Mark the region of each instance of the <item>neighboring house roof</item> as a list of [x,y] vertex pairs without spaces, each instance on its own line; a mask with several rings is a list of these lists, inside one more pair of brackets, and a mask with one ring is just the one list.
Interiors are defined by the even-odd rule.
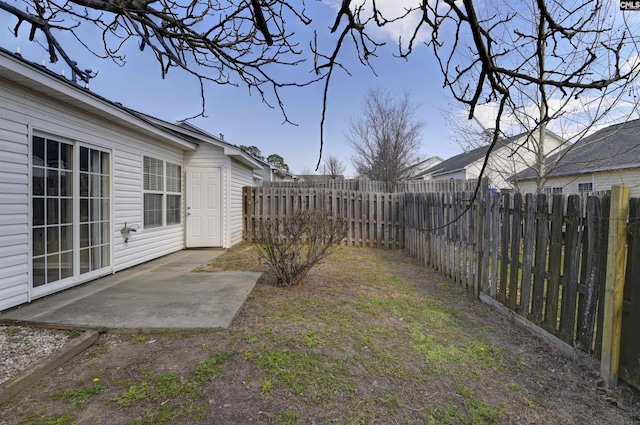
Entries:
[[[581,139],[571,146],[556,154],[551,156],[547,160],[548,170],[547,177],[572,175],[629,168],[640,167],[640,119],[609,126]],[[519,180],[536,179],[536,172],[534,168],[529,168],[514,176]]]
[[434,156],[423,160],[417,163],[410,166],[404,171],[406,176],[407,176],[407,180],[419,179],[423,176],[427,174],[428,169],[432,168],[436,165],[444,161],[443,159],[438,156]]
[[[470,165],[480,160],[485,158],[490,146],[486,145],[460,154],[450,158],[425,171],[423,174],[429,174],[436,176],[464,170]],[[505,138],[499,139],[494,147],[494,151],[504,147],[518,140],[527,135],[527,133],[522,133],[517,135]]]

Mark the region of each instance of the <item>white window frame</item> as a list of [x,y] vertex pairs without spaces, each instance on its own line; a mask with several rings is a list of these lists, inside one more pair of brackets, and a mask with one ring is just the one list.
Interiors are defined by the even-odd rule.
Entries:
[[544,189],[544,193],[548,195],[552,195],[561,194],[563,193],[563,186],[546,186]]
[[[593,192],[593,182],[580,182],[578,183],[577,184],[577,189],[579,193],[586,193]],[[590,187],[590,188],[586,190],[581,188],[582,185],[589,185]]]
[[[167,226],[174,225],[180,225],[182,222],[182,176],[182,167],[181,165],[169,162],[165,162],[165,181],[166,193],[164,205],[165,210],[164,215],[164,219]],[[170,211],[168,206],[170,202],[168,201],[174,197],[178,197],[177,208],[177,221],[170,221],[169,219]],[[169,173],[170,168],[173,168],[175,172]],[[171,190],[175,188],[176,190]]]
[[[182,165],[149,155],[143,155],[142,160],[142,175],[143,179],[142,196],[142,218],[143,228],[148,229],[153,229],[171,226],[178,226],[182,224],[182,186],[183,182],[182,173]],[[146,222],[146,215],[147,211],[145,199],[147,195],[160,195],[160,220],[158,224],[154,223],[150,225]],[[179,196],[179,211],[177,217],[177,221],[168,220],[169,209],[168,208],[169,199],[174,196]],[[148,161],[154,161],[159,173],[149,174],[145,165]],[[155,176],[156,183],[161,183],[153,185],[150,176]],[[176,171],[170,174],[170,168]],[[174,187],[177,180],[177,192]],[[151,167],[151,162],[149,162],[149,167]]]

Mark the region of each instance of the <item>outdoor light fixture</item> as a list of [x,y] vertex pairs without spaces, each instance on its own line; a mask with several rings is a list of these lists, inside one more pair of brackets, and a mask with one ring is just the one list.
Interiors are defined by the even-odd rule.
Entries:
[[120,232],[124,238],[124,244],[128,243],[128,241],[131,235],[131,232],[136,232],[139,228],[140,227],[136,224],[129,226],[127,226],[127,222],[126,221],[123,227],[120,231]]

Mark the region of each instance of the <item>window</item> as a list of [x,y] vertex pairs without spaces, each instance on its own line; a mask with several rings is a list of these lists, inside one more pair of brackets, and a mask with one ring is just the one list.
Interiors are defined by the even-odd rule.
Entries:
[[[32,231],[33,287],[36,288],[110,266],[111,231],[110,208],[110,153],[86,147],[78,143],[64,142],[50,138],[34,136],[32,140]],[[78,207],[78,215],[74,217],[74,211]],[[78,234],[79,244],[75,241]]]
[[143,223],[146,228],[162,226],[162,209],[163,185],[163,161],[145,156],[143,160],[144,174],[144,212]]
[[181,166],[146,156],[143,159],[144,189],[144,206],[143,223],[145,228],[160,227],[164,225],[180,224],[181,220],[181,205],[182,179]]
[[174,164],[168,163],[166,168],[167,172],[166,184],[167,188],[166,211],[166,225],[179,224],[181,219],[181,199],[182,181],[181,166]]
[[578,183],[578,191],[579,193],[583,193],[592,192],[593,190],[593,184],[592,182],[588,182],[586,183]]
[[563,187],[559,186],[554,186],[556,187],[545,187],[544,192],[545,190],[545,194],[549,195],[562,194],[563,192]]

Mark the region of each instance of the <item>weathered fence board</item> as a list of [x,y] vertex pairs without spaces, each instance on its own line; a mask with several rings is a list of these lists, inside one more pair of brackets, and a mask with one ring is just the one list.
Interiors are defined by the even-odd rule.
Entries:
[[534,234],[535,230],[535,209],[534,198],[532,194],[525,194],[525,214],[524,237],[524,242],[522,254],[523,259],[521,291],[521,300],[519,313],[524,317],[528,317],[531,310],[530,304],[531,298],[533,257],[535,240]]
[[[599,286],[598,285],[598,278],[600,274],[601,261],[599,255],[585,255],[582,260],[584,272],[583,289],[579,302],[578,309],[578,333],[576,337],[578,347],[587,352],[591,352]],[[587,201],[587,209],[586,228],[583,252],[590,253],[600,252],[600,247],[602,243],[602,233],[600,228],[602,223],[600,219],[601,215],[600,203],[598,198],[589,198]]]
[[548,202],[546,194],[540,194],[537,196],[536,209],[536,230],[535,235],[527,235],[535,239],[535,254],[534,275],[532,293],[532,301],[531,314],[529,318],[536,326],[541,326],[543,314],[543,299],[546,275],[546,267],[548,255],[547,246],[548,248],[548,233],[549,229],[548,222]]
[[520,251],[523,225],[522,220],[522,195],[519,193],[515,193],[513,199],[512,231],[510,272],[509,285],[509,298],[508,307],[512,310],[516,311],[518,304],[518,294],[519,272],[521,264],[520,259]]
[[580,199],[577,195],[569,196],[567,209],[566,230],[564,252],[564,263],[562,287],[562,295],[561,318],[558,333],[558,337],[569,344],[573,344],[573,340],[575,329],[575,318],[578,292],[579,266],[579,261],[581,253],[579,244],[581,235],[581,204]]
[[509,257],[509,239],[511,227],[510,226],[510,195],[506,193],[502,195],[502,211],[500,227],[500,282],[499,286],[498,299],[503,305],[507,305],[507,291],[508,279]]
[[549,278],[546,293],[546,300],[544,324],[544,329],[555,336],[558,319],[558,299],[560,291],[561,266],[562,256],[563,219],[564,205],[564,197],[561,195],[554,195],[553,199],[552,208],[550,237],[549,256]]

